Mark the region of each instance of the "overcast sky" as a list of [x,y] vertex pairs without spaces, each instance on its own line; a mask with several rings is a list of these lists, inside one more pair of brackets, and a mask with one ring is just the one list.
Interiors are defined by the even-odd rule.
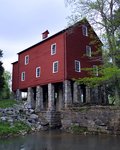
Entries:
[[50,33],[49,36],[54,34],[59,31],[63,29],[67,26],[67,22],[66,18],[69,14],[69,10],[65,7],[64,0],[0,0],[0,47],[3,51],[3,58],[2,58],[4,69],[11,72],[12,68],[11,62],[17,61],[17,53],[37,43],[42,40],[41,35],[41,33],[48,29]]

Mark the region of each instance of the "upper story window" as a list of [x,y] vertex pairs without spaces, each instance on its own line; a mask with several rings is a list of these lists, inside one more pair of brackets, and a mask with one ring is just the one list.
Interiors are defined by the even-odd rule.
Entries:
[[55,55],[56,53],[56,43],[55,43],[51,45],[51,55]]
[[40,77],[40,67],[37,67],[36,70],[36,78],[39,77]]
[[87,26],[83,25],[82,28],[82,32],[84,36],[88,36],[88,30]]
[[26,66],[29,62],[29,55],[26,55],[25,58],[25,64]]
[[97,65],[93,65],[93,75],[98,76],[98,66]]
[[22,72],[21,75],[21,81],[25,81],[25,72]]
[[86,56],[91,57],[91,46],[88,46],[87,44],[86,49]]
[[53,62],[53,73],[57,73],[58,71],[58,61],[54,61],[56,62]]
[[77,72],[81,72],[80,61],[76,60],[75,61],[75,71]]

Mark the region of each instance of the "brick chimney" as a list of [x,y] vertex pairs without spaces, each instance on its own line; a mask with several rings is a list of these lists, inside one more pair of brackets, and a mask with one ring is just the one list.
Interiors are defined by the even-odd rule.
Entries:
[[46,31],[42,33],[42,39],[46,39],[48,37],[49,31],[47,29]]

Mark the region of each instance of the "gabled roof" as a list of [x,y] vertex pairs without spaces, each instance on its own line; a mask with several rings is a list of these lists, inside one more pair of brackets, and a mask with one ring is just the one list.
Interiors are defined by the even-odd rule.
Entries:
[[96,36],[98,40],[101,44],[102,46],[102,43],[97,35],[90,24],[89,23],[87,19],[85,18],[83,18],[83,19],[76,23],[72,25],[67,28],[62,30],[55,34],[39,42],[34,45],[33,45],[22,51],[18,53],[18,55],[28,50],[41,44],[53,38],[54,37],[59,35],[67,31],[69,31],[69,29],[71,29],[77,26],[83,24],[81,23],[85,23],[89,24],[89,25],[93,31]]
[[31,46],[24,50],[18,53],[19,54],[20,54],[28,50],[41,44],[47,41],[60,34],[65,32],[67,30],[65,29],[61,31],[43,40],[39,42],[32,46]]

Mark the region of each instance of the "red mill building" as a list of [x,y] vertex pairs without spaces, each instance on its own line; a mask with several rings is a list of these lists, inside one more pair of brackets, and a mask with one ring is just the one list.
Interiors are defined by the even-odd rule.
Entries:
[[18,53],[18,61],[13,63],[13,70],[12,89],[16,94],[16,99],[21,99],[21,92],[27,92],[27,101],[30,108],[34,108],[38,111],[44,111],[42,110],[53,111],[51,110],[57,111],[72,105],[72,104],[89,103],[96,103],[100,104],[102,101],[97,98],[93,100],[90,96],[90,89],[84,85],[80,85],[72,79],[84,78],[82,77],[89,76],[87,72],[82,69],[85,68],[90,68],[94,67],[96,70],[96,76],[98,76],[98,72],[97,67],[101,64],[101,60],[102,54],[97,51],[101,48],[102,44],[90,25],[87,20],[82,20],[72,26],[57,33],[50,37],[48,37],[48,30],[42,34],[44,40]]

